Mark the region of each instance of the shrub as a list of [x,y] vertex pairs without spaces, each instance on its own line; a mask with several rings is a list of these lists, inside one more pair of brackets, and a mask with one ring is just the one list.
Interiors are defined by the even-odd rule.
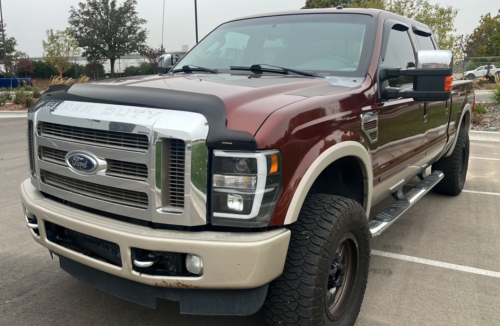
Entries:
[[34,98],[30,95],[27,95],[24,102],[24,106],[27,108],[31,108],[35,103],[35,102]]
[[[500,81],[497,81],[495,88],[493,91],[493,97],[492,95],[493,100],[496,104],[500,105]],[[497,80],[499,79],[497,76]]]
[[490,82],[488,78],[483,78],[485,77],[477,79],[477,85],[479,86],[483,86],[485,84]]
[[486,108],[483,106],[482,102],[479,102],[479,103],[475,105],[474,110],[475,113],[480,114],[486,114],[488,112]]
[[3,92],[0,96],[0,106],[5,106],[6,102],[9,98],[9,95],[4,93]]
[[25,91],[20,89],[19,89],[15,91],[14,98],[14,102],[15,104],[19,104],[24,105],[25,101],[26,101],[27,95]]
[[473,112],[472,115],[472,123],[475,124],[481,124],[482,122],[484,117],[483,114],[479,114],[475,112]]
[[41,94],[41,92],[39,88],[35,87],[33,87],[33,98],[40,98]]

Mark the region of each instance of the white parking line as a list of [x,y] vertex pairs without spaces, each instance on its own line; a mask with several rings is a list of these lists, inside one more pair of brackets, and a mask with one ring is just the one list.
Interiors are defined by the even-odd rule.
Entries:
[[500,161],[500,159],[495,158],[491,158],[475,157],[469,157],[470,159],[474,159],[489,160],[496,161]]
[[471,193],[479,194],[490,195],[500,196],[500,193],[488,192],[475,191],[469,190],[462,190],[462,192]]
[[411,262],[427,265],[449,269],[480,275],[493,277],[500,278],[500,272],[498,272],[487,270],[470,267],[466,266],[453,264],[432,260],[426,259],[410,256],[392,253],[376,250],[371,250],[372,255],[390,258]]

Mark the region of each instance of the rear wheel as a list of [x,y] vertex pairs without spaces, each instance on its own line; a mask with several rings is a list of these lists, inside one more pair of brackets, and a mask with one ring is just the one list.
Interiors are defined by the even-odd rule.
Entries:
[[444,174],[444,179],[433,188],[437,193],[454,196],[460,194],[464,187],[468,168],[469,152],[470,143],[467,131],[462,129],[463,130],[459,130],[458,138],[453,152],[450,156],[441,159],[432,165],[432,170],[442,171]]
[[467,74],[467,79],[470,80],[471,80],[475,79],[475,75],[471,74],[469,74],[468,76]]
[[270,285],[265,305],[266,319],[269,325],[353,325],[359,313],[367,283],[370,252],[370,233],[365,212],[359,204],[346,198],[322,194],[314,194],[307,197],[302,208],[298,221],[290,226],[292,235],[284,271],[282,275]]

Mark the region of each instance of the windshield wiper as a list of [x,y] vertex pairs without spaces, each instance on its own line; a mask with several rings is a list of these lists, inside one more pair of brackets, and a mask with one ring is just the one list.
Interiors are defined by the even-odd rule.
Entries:
[[179,72],[185,72],[202,71],[216,74],[220,72],[216,69],[213,69],[199,66],[193,65],[184,65],[181,69],[176,69],[171,71],[174,73]]
[[[308,72],[306,71],[283,67],[267,64],[254,64],[249,67],[241,66],[231,66],[230,69],[233,70],[248,70],[254,72],[269,72],[280,73],[285,74],[292,73],[304,76],[325,78],[324,77],[312,72]],[[277,68],[278,69],[274,69],[264,68],[261,66],[265,66],[273,68]]]

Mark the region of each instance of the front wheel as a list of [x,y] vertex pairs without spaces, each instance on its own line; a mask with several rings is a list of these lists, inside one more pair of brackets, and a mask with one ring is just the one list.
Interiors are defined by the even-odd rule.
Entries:
[[437,193],[454,196],[460,194],[464,187],[468,168],[469,152],[470,142],[468,132],[462,128],[459,132],[457,141],[453,153],[448,157],[441,158],[439,161],[433,164],[432,169],[444,172],[444,179],[433,188]]
[[371,236],[365,212],[359,204],[352,200],[336,196],[321,194],[312,194],[307,197],[300,213],[298,221],[290,226],[292,234],[283,274],[270,285],[265,305],[266,319],[269,325],[299,325],[303,326],[322,325],[354,325],[359,313],[367,283],[370,254],[370,240]]

